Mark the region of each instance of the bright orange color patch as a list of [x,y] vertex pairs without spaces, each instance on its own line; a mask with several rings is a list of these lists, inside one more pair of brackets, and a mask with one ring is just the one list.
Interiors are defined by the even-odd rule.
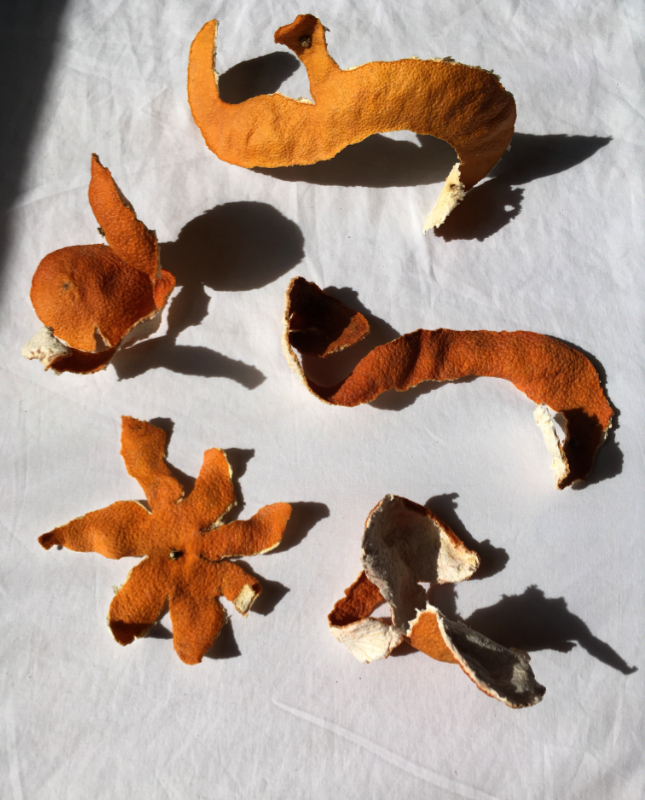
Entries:
[[192,492],[185,499],[183,489],[172,475],[164,460],[166,434],[154,425],[123,416],[122,429],[122,454],[129,474],[137,479],[146,495],[151,512],[135,501],[122,501],[85,515],[38,538],[46,550],[57,544],[81,552],[94,552],[116,559],[126,556],[147,556],[130,573],[128,579],[111,602],[108,621],[115,638],[122,646],[145,634],[158,618],[168,602],[173,629],[175,650],[185,663],[198,664],[212,645],[226,620],[226,613],[217,598],[224,595],[244,616],[261,591],[260,583],[228,558],[255,555],[273,550],[281,541],[291,513],[291,505],[279,503],[264,507],[252,519],[222,524],[222,518],[236,503],[228,462],[223,451],[214,448],[205,452],[203,465]]
[[[433,330],[419,330],[377,347],[363,358],[348,377],[334,386],[323,387],[308,379],[294,349],[302,354],[324,357],[340,349],[334,343],[342,340],[344,348],[364,338],[369,327],[364,317],[357,312],[348,313],[345,330],[339,330],[337,312],[327,321],[320,288],[302,278],[294,278],[287,291],[283,345],[289,364],[318,398],[333,405],[352,406],[370,402],[384,392],[393,389],[404,391],[424,381],[453,381],[466,376],[489,376],[509,380],[532,400],[562,414],[567,424],[567,438],[559,447],[567,470],[558,480],[558,488],[564,488],[574,481],[584,479],[591,471],[596,451],[605,439],[613,413],[600,384],[597,372],[587,357],[567,344],[547,336],[525,331],[508,332]],[[315,347],[310,345],[315,336]]]
[[516,114],[515,101],[492,72],[446,60],[407,59],[394,62],[374,62],[343,71],[327,52],[324,28],[319,19],[308,13],[276,31],[275,42],[289,47],[307,68],[313,102],[293,99],[277,93],[248,99],[240,104],[227,104],[220,98],[214,66],[218,23],[215,19],[205,24],[191,45],[188,75],[188,96],[193,116],[209,148],[223,160],[244,167],[274,167],[310,164],[332,158],[347,146],[380,132],[405,130],[446,140],[457,152],[459,158],[425,227],[438,227],[467,191],[484,178],[504,153],[512,138]]
[[67,345],[67,353],[60,353],[52,358],[33,351],[26,357],[41,358],[47,368],[52,367],[58,372],[68,371],[81,373],[92,372],[105,367],[123,339],[137,323],[155,316],[163,307],[175,283],[174,277],[160,267],[158,246],[156,234],[139,221],[131,205],[123,196],[108,170],[102,166],[97,156],[93,154],[89,192],[90,205],[107,241],[107,245],[86,245],[66,247],[47,255],[40,263],[32,279],[31,299],[38,317],[57,339]]

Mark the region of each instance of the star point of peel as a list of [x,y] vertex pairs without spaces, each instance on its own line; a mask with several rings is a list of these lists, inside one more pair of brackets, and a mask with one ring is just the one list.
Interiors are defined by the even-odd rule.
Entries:
[[[369,326],[364,316],[348,308],[344,315],[334,306],[333,314],[327,309],[327,296],[315,285],[298,276],[291,281],[287,290],[284,320],[283,347],[288,363],[312,393],[325,403],[350,407],[370,402],[387,390],[405,391],[424,381],[453,381],[466,376],[486,376],[507,379],[539,406],[534,415],[550,454],[558,488],[563,489],[578,480],[584,480],[591,471],[596,453],[610,429],[613,412],[602,388],[596,369],[585,355],[571,346],[549,336],[525,331],[512,332],[433,330],[417,330],[375,348],[363,358],[348,377],[334,386],[320,386],[308,378],[297,354],[325,357],[341,349],[359,341],[367,335]],[[549,409],[562,414],[566,423],[566,436],[562,443],[558,439]]]
[[125,646],[147,632],[168,604],[173,629],[174,647],[181,660],[188,664],[198,664],[214,642],[228,618],[217,597],[224,596],[245,616],[261,591],[260,583],[229,558],[267,553],[281,542],[292,508],[284,502],[266,506],[249,520],[223,523],[223,517],[236,503],[229,464],[223,451],[214,448],[205,452],[203,464],[193,490],[187,497],[165,462],[166,433],[157,427],[130,417],[122,417],[122,453],[128,473],[138,481],[144,491],[151,511],[134,501],[122,501],[86,515],[39,537],[40,543],[46,550],[57,544],[80,552],[94,552],[116,559],[126,556],[145,557],[131,571],[126,582],[112,600],[107,621],[117,642]]
[[32,279],[31,298],[35,311],[44,326],[21,351],[26,358],[41,360],[46,369],[52,368],[56,372],[90,373],[105,368],[123,340],[138,324],[153,318],[162,310],[175,284],[175,278],[160,266],[157,236],[138,219],[134,210],[97,156],[92,155],[91,176],[88,195],[91,208],[107,241],[107,245],[81,245],[66,247],[48,254],[40,263]]
[[250,98],[236,105],[222,101],[214,68],[218,27],[217,19],[206,23],[191,43],[188,74],[188,95],[193,117],[208,146],[222,160],[241,166],[270,168],[311,164],[332,158],[345,148],[377,133],[406,130],[443,139],[455,149],[459,159],[447,179],[440,196],[425,223],[424,231],[441,225],[470,188],[484,178],[505,152],[513,135],[516,113],[515,100],[492,72],[445,59],[426,60],[411,58],[393,62],[372,62],[347,70],[341,69],[327,51],[324,26],[314,15],[299,15],[294,22],[275,31],[275,42],[289,47],[307,68],[313,102],[286,97],[279,93]]
[[[451,529],[427,509],[401,497],[386,495],[370,513],[366,522],[362,545],[362,562],[364,570],[336,604],[328,618],[332,634],[362,663],[387,658],[394,649],[405,641],[436,660],[459,665],[481,691],[513,708],[523,708],[540,702],[545,690],[535,679],[526,653],[501,646],[462,623],[449,620],[437,609],[428,603],[426,592],[418,583],[443,584],[468,580],[480,565],[479,555],[467,548]],[[384,601],[389,607],[391,618],[375,618],[369,615]]]

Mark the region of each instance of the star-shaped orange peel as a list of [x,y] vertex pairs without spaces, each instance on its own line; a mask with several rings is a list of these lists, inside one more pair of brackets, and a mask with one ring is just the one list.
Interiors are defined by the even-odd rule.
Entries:
[[122,417],[122,453],[129,474],[137,479],[145,493],[151,512],[135,501],[122,501],[86,515],[39,537],[40,544],[46,549],[59,545],[81,552],[94,552],[116,559],[126,556],[145,556],[131,571],[127,580],[112,600],[108,616],[108,624],[117,642],[125,645],[144,635],[160,616],[168,603],[176,652],[186,664],[198,664],[214,642],[228,617],[217,597],[224,596],[245,616],[261,591],[259,582],[228,558],[266,553],[281,542],[291,511],[290,504],[278,503],[263,507],[250,520],[222,523],[223,517],[236,503],[230,468],[224,452],[216,448],[205,451],[203,464],[193,490],[187,497],[164,461],[166,433],[154,425],[128,417]]
[[41,360],[46,369],[52,368],[56,372],[90,373],[105,368],[124,339],[139,323],[155,318],[163,308],[175,284],[175,277],[160,266],[157,236],[139,220],[132,206],[124,197],[108,169],[93,154],[89,190],[89,203],[108,244],[80,245],[62,248],[47,255],[40,263],[32,279],[31,298],[35,311],[44,326],[22,349],[23,357]]

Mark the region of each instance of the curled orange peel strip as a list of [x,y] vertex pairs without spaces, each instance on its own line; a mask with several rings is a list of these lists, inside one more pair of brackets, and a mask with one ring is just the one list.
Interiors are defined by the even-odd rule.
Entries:
[[245,616],[262,589],[260,583],[229,558],[256,555],[273,550],[281,541],[291,513],[290,504],[278,503],[263,507],[249,520],[223,523],[223,517],[236,503],[229,464],[223,451],[214,448],[205,452],[203,465],[192,492],[187,497],[165,463],[166,433],[155,426],[129,417],[122,417],[122,453],[128,472],[142,485],[151,511],[134,501],[122,501],[78,518],[39,537],[40,544],[46,549],[59,545],[81,552],[96,552],[114,560],[128,555],[145,557],[130,573],[126,582],[112,600],[107,621],[117,642],[125,646],[145,634],[160,616],[168,603],[173,629],[174,647],[181,660],[188,664],[198,664],[213,644],[228,618],[217,597],[224,596]]
[[218,24],[215,19],[205,24],[191,44],[188,74],[188,96],[193,116],[209,148],[223,160],[246,168],[303,165],[331,159],[344,148],[379,132],[406,130],[443,139],[457,151],[458,158],[433,209],[426,219],[424,230],[440,226],[467,191],[486,176],[511,143],[516,115],[515,101],[492,72],[443,59],[424,60],[413,58],[392,62],[372,62],[343,71],[328,53],[323,25],[314,15],[299,15],[294,22],[275,31],[275,41],[290,48],[306,67],[313,101],[289,98],[279,93],[250,98],[240,104],[228,104],[220,98],[217,74],[214,70]]
[[[524,331],[509,332],[434,330],[417,330],[376,348],[363,358],[349,376],[335,386],[323,387],[308,379],[296,351],[304,355],[325,357],[360,341],[369,333],[369,325],[363,315],[348,308],[303,278],[293,278],[287,290],[284,323],[283,348],[288,362],[312,393],[325,403],[349,407],[370,402],[389,389],[404,391],[424,381],[453,381],[466,376],[487,376],[507,379],[538,405],[534,417],[543,434],[550,454],[558,488],[562,489],[577,480],[584,480],[591,471],[596,452],[607,436],[613,413],[601,386],[597,372],[587,357],[572,347],[548,336]],[[566,423],[566,438],[560,443],[549,410],[561,413]]]
[[[459,622],[450,621],[435,607],[426,602],[426,593],[418,582],[437,584],[468,580],[479,566],[479,556],[465,546],[449,527],[427,509],[401,497],[387,495],[370,513],[366,522],[362,545],[362,561],[364,570],[328,616],[331,632],[362,664],[385,658],[404,640],[436,660],[458,664],[481,691],[515,709],[530,706],[540,701],[545,690],[536,680],[530,666],[528,653],[505,648]],[[389,619],[374,618],[369,615],[385,600],[392,614]]]
[[122,194],[108,170],[92,155],[89,202],[108,244],[66,247],[49,254],[40,263],[32,279],[31,300],[37,314],[44,326],[21,351],[26,358],[41,360],[46,369],[53,368],[55,372],[89,373],[102,369],[108,364],[121,343],[139,323],[153,319],[162,309],[175,284],[175,278],[160,266],[157,236],[138,219],[132,206]]

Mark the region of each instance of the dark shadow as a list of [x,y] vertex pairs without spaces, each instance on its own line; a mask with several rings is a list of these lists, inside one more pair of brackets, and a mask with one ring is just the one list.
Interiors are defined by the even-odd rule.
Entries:
[[237,104],[256,96],[275,93],[284,81],[290,77],[300,66],[299,60],[293,54],[281,52],[275,52],[239,63],[219,76],[218,86],[221,100],[230,104]]
[[240,478],[245,474],[248,463],[255,454],[255,449],[228,448],[224,451],[226,455],[232,471],[232,479],[236,500],[236,504],[226,516],[225,523],[228,523],[238,518],[245,505],[244,497],[240,482]]
[[0,285],[2,281],[5,257],[10,241],[9,215],[5,213],[12,205],[21,188],[21,181],[25,168],[33,134],[40,116],[40,110],[57,44],[60,40],[59,28],[66,6],[66,0],[21,0],[21,2],[5,2],[0,4],[0,74],[4,77],[0,83],[0,107],[2,111],[2,124],[0,128],[0,228]]
[[462,202],[441,227],[435,230],[435,235],[447,241],[458,239],[475,239],[482,241],[498,231],[520,213],[524,190],[512,187],[527,184],[535,180],[563,172],[578,165],[592,156],[611,141],[611,137],[585,136],[560,134],[538,135],[522,133],[515,133],[511,142],[511,148],[490,173],[491,178],[470,190]]
[[[189,222],[181,231],[176,241],[160,245],[162,265],[175,276],[180,291],[172,299],[168,313],[168,330],[164,336],[136,343],[119,351],[112,362],[120,379],[130,379],[151,369],[163,367],[179,374],[206,377],[224,377],[235,381],[248,389],[255,389],[266,377],[255,367],[204,347],[177,345],[178,336],[188,328],[199,324],[208,316],[210,300],[205,287],[217,292],[244,291],[262,288],[291,270],[304,257],[304,239],[298,226],[268,204],[245,201],[225,204],[215,207]],[[223,302],[223,298],[215,297],[215,303]]]
[[[304,256],[304,239],[300,228],[271,205],[259,202],[242,201],[223,204],[208,211],[186,224],[175,241],[161,244],[161,259],[163,266],[175,276],[178,285],[188,289],[191,296],[199,287],[206,286],[216,291],[247,291],[262,288],[291,270]],[[201,321],[205,315],[206,309],[203,298],[198,296],[184,301],[181,314],[175,313],[174,324],[182,330]]]
[[273,552],[282,552],[290,549],[301,543],[306,537],[312,528],[323,519],[328,517],[330,513],[328,506],[323,503],[298,501],[291,503],[292,511],[284,536],[281,542]]
[[274,581],[258,576],[246,562],[237,558],[235,562],[260,583],[262,587],[262,592],[253,604],[251,608],[251,612],[258,613],[263,616],[269,615],[283,598],[290,590],[278,581]]
[[176,339],[164,336],[144,341],[118,351],[112,362],[120,380],[125,380],[139,376],[151,369],[164,368],[181,375],[220,378],[227,378],[250,390],[257,388],[265,379],[264,374],[256,367],[228,357],[205,347],[176,345]]
[[419,143],[392,139],[382,134],[374,134],[361,142],[347,147],[330,160],[304,166],[281,167],[270,169],[256,167],[254,171],[286,181],[332,186],[383,188],[426,185],[445,181],[457,159],[455,151],[448,143],[431,136],[417,136]]
[[480,566],[471,579],[474,580],[488,578],[502,571],[506,566],[509,560],[509,555],[505,549],[495,547],[488,539],[478,543],[466,528],[456,512],[458,494],[454,492],[434,496],[427,500],[425,506],[439,517],[462,541],[468,548],[475,551],[480,557]]
[[569,611],[564,598],[548,599],[540,589],[533,585],[528,587],[521,596],[505,596],[495,605],[474,612],[465,622],[471,627],[506,647],[513,647],[530,652],[548,649],[567,653],[574,647],[576,642],[592,656],[608,666],[626,675],[636,672],[638,667],[630,667],[618,653],[608,644],[595,637],[583,621]]
[[213,660],[228,659],[240,656],[241,652],[235,639],[233,626],[230,620],[222,626],[220,633],[211,647],[205,654],[205,657]]

